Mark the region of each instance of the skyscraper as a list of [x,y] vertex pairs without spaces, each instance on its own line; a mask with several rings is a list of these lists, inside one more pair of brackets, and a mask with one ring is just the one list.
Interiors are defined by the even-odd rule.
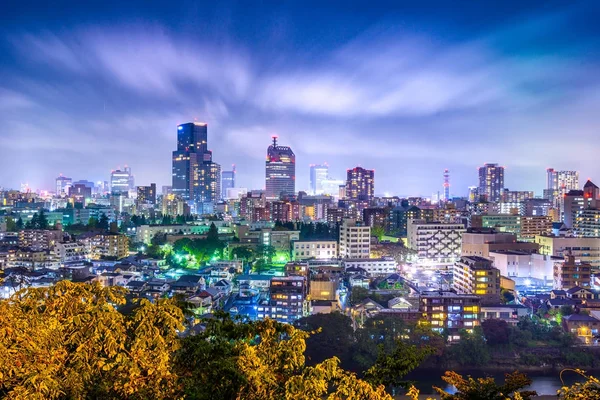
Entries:
[[[198,164],[198,161],[203,161],[203,155],[207,150],[207,123],[190,122],[177,126],[177,149],[173,153],[172,189],[174,194],[179,196],[185,200],[193,200],[194,176],[193,166]],[[198,154],[202,155],[198,160]]]
[[59,196],[64,195],[69,193],[69,188],[72,184],[72,179],[67,177],[62,176],[62,173],[60,176],[56,178],[56,195]]
[[282,195],[287,196],[295,194],[295,155],[290,147],[286,146],[281,146],[277,144],[277,136],[273,136],[273,143],[267,148],[267,156],[265,168],[266,182],[266,191],[265,193],[267,198],[278,198]]
[[221,176],[220,165],[212,161],[212,152],[207,149],[207,123],[192,122],[179,125],[177,129],[177,150],[173,151],[172,178],[172,192],[188,202],[196,213],[201,214],[212,213],[214,204],[219,198],[221,194],[220,186]]
[[485,164],[484,166],[479,168],[479,188],[478,192],[480,196],[484,196],[487,201],[494,202],[500,201],[504,188],[504,167],[500,166],[497,164]]
[[227,190],[235,187],[235,182],[236,168],[235,164],[233,165],[232,166],[232,170],[228,171],[223,171],[222,173],[221,186],[221,198],[226,200],[227,196]]
[[130,173],[123,170],[118,169],[111,172],[111,193],[115,195],[120,195],[129,193],[130,179]]
[[559,211],[560,218],[564,221],[565,215],[565,195],[571,191],[575,191],[579,190],[579,175],[578,171],[557,171],[552,168],[547,168],[547,188],[544,192],[544,197],[552,202],[553,207]]
[[328,179],[328,164],[316,165],[312,164],[310,167],[310,188],[311,194],[315,195],[319,195],[324,193],[323,182]]
[[374,170],[367,170],[361,167],[355,167],[357,168],[347,170],[347,177],[345,189],[346,198],[355,201],[363,203],[368,206],[374,195]]

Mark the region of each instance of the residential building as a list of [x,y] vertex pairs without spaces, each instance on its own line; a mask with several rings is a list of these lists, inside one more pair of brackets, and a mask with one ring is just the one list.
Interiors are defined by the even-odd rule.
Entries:
[[330,259],[338,257],[338,243],[334,240],[299,240],[293,242],[293,252],[292,254],[293,260],[302,260],[310,258],[319,259]]
[[530,309],[527,307],[520,304],[493,304],[485,305],[481,304],[481,313],[480,313],[482,321],[489,319],[499,319],[504,321],[513,326],[517,325],[521,317],[527,317],[530,313]]
[[384,257],[380,258],[367,258],[347,259],[343,260],[343,265],[345,270],[357,268],[361,268],[363,270],[370,276],[387,276],[398,272],[398,265],[393,257]]
[[472,332],[473,328],[480,325],[481,298],[475,295],[461,294],[445,291],[423,292],[420,297],[420,308],[424,320],[428,322],[433,330],[441,333],[446,330],[449,333],[448,340],[452,342],[460,340],[459,332],[463,329]]
[[92,188],[82,183],[75,183],[69,187],[68,192],[70,198],[76,203],[80,203],[87,204],[92,197]]
[[59,242],[54,245],[52,249],[53,253],[55,254],[62,266],[67,266],[71,264],[79,264],[90,260],[89,247],[81,242],[73,242],[61,243]]
[[346,198],[359,204],[359,210],[369,206],[374,197],[374,170],[368,170],[361,167],[355,167],[357,168],[347,170],[347,178],[345,188]]
[[310,281],[310,286],[309,293],[311,301],[317,301],[321,300],[328,301],[337,301],[337,292],[339,284],[339,279],[324,275],[323,275],[312,278]]
[[259,304],[257,308],[258,314],[258,319],[270,318],[279,322],[290,323],[307,315],[308,306],[307,301],[307,291],[306,278],[302,276],[290,276],[286,277],[272,277],[270,287],[270,299],[268,304]]
[[600,209],[596,208],[588,208],[582,210],[578,213],[574,222],[573,229],[576,236],[583,237],[600,237]]
[[485,164],[484,166],[479,168],[479,183],[478,192],[479,196],[483,196],[487,201],[494,202],[498,202],[501,200],[504,190],[504,167],[500,166],[497,164]]
[[339,244],[339,256],[342,258],[349,258],[353,259],[358,258],[370,258],[370,236],[371,228],[361,222],[351,219],[344,219],[340,227]]
[[265,165],[265,179],[266,185],[265,196],[268,198],[279,198],[282,196],[291,196],[295,195],[295,181],[296,177],[295,170],[295,155],[290,146],[282,146],[277,144],[277,136],[273,136],[273,143],[267,148],[267,159]]
[[520,218],[520,235],[519,237],[523,240],[532,241],[536,238],[534,236],[550,234],[552,231],[552,216],[524,216]]
[[580,314],[571,314],[562,318],[562,322],[563,328],[566,332],[570,333],[576,337],[578,341],[584,344],[589,345],[597,343],[600,332],[600,316],[597,311],[592,311],[590,315]]
[[90,258],[96,260],[104,258],[109,258],[120,259],[126,257],[129,253],[129,249],[128,247],[129,241],[127,236],[115,233],[105,233],[103,234],[98,234],[85,239],[82,241],[89,247]]
[[548,167],[547,172],[547,188],[544,192],[544,197],[552,202],[553,207],[559,210],[561,220],[564,220],[564,196],[570,191],[579,189],[579,175],[578,171],[558,171]]
[[494,267],[492,261],[489,259],[477,256],[462,256],[459,261],[455,263],[453,270],[453,288],[460,294],[474,294],[482,298],[482,303],[498,303],[500,300],[500,271]]
[[423,220],[410,220],[408,224],[408,247],[416,251],[419,263],[423,264],[430,263],[451,265],[460,257],[461,251],[462,235],[466,230],[463,224],[435,222],[427,222]]
[[61,242],[63,238],[62,230],[48,230],[26,229],[19,232],[19,246],[30,248],[37,250],[48,250],[53,248],[55,244]]
[[595,268],[600,267],[600,237],[593,238],[583,237],[556,236],[554,235],[540,235],[535,237],[535,242],[539,247],[539,253],[545,255],[553,256],[562,258],[570,254],[580,261],[591,264]]
[[574,287],[587,288],[591,287],[591,264],[576,260],[576,257],[572,255],[566,255],[563,261],[554,262],[554,289],[561,290],[566,290]]

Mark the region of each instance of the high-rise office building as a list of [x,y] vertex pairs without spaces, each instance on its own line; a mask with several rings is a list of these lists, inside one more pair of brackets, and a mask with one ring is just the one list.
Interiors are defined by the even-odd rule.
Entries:
[[221,172],[220,165],[212,161],[212,153],[207,149],[207,123],[191,122],[177,126],[177,149],[173,152],[172,165],[172,193],[188,202],[196,213],[203,214],[212,213],[214,204],[221,196],[220,184],[221,180]]
[[156,183],[152,183],[148,186],[137,186],[137,205],[156,205]]
[[267,198],[278,198],[282,195],[287,196],[295,194],[295,155],[290,147],[286,146],[281,146],[277,144],[277,136],[273,136],[273,143],[267,148],[267,156],[265,168],[266,178],[266,189],[265,193]]
[[193,167],[203,160],[203,156],[198,161],[198,154],[203,155],[207,150],[207,123],[202,123],[195,122],[182,124],[177,127],[177,148],[173,153],[172,190],[175,195],[179,196],[185,200],[193,200],[194,176],[195,172]]
[[449,201],[450,199],[450,177],[449,170],[445,169],[443,174],[444,180],[443,186],[444,190],[444,196],[443,200],[445,201]]
[[564,199],[565,195],[571,191],[579,190],[579,175],[578,171],[557,171],[552,168],[547,168],[547,187],[544,191],[544,197],[552,202],[553,207],[557,209],[562,220],[564,221],[565,215],[565,206]]
[[118,169],[111,172],[111,193],[115,195],[125,194],[129,192],[130,186],[130,172],[123,170]]
[[504,167],[500,166],[497,164],[485,164],[484,166],[479,168],[479,185],[478,194],[485,197],[487,201],[494,202],[500,201],[504,190]]
[[133,174],[132,173],[131,167],[125,165],[123,170],[129,174],[129,190],[135,190],[135,179]]
[[56,195],[59,196],[64,195],[69,193],[69,188],[72,184],[72,179],[61,175],[60,176],[56,178]]
[[235,187],[235,182],[236,168],[235,163],[232,167],[232,170],[228,171],[223,171],[221,181],[221,199],[227,199],[227,190]]
[[323,182],[328,179],[328,164],[316,165],[312,164],[310,167],[310,188],[311,194],[315,195],[319,195],[324,193]]
[[347,170],[347,178],[345,188],[345,198],[358,202],[364,203],[365,207],[369,205],[373,198],[374,194],[374,170],[367,170],[361,167],[355,167],[357,168]]

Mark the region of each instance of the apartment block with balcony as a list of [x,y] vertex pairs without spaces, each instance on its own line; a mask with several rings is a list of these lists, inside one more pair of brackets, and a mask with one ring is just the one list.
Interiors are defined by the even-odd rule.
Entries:
[[340,227],[339,244],[339,256],[342,258],[370,258],[370,234],[371,230],[370,226],[366,225],[359,221],[352,219],[345,219]]
[[554,290],[567,290],[575,287],[588,288],[591,286],[591,265],[587,263],[576,260],[575,256],[571,255],[566,255],[564,261],[556,262],[554,265]]
[[272,277],[270,287],[270,301],[266,304],[259,304],[257,307],[257,315],[258,319],[270,318],[279,322],[292,323],[296,320],[307,315],[308,311],[307,290],[306,278],[302,276],[290,276],[286,277]]
[[482,298],[482,303],[498,303],[500,299],[500,273],[498,269],[494,267],[491,260],[486,258],[475,256],[464,256],[453,266],[453,288],[460,294],[474,294]]
[[453,292],[441,291],[423,292],[420,297],[420,309],[422,312],[422,318],[430,324],[433,330],[440,332],[447,330],[449,334],[448,339],[452,341],[460,340],[459,331],[463,329],[471,332],[475,326],[480,326],[481,298],[475,295],[466,294],[458,294]]

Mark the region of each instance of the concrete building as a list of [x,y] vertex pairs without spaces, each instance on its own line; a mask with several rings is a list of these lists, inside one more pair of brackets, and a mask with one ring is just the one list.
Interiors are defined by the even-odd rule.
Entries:
[[317,165],[311,164],[310,167],[310,191],[312,195],[320,195],[324,193],[323,182],[328,179],[328,164]]
[[575,256],[571,255],[566,255],[563,261],[554,262],[554,290],[567,290],[575,287],[588,288],[591,286],[591,265],[587,263],[576,260]]
[[361,268],[370,276],[389,276],[387,275],[398,273],[398,263],[391,257],[384,257],[380,258],[370,258],[346,259],[342,262],[345,270],[357,268]]
[[494,202],[499,202],[501,199],[504,192],[504,167],[500,166],[497,164],[485,164],[484,166],[479,168],[479,183],[478,192],[479,196],[483,196],[487,201]]
[[308,314],[307,291],[306,278],[301,276],[290,276],[288,277],[273,277],[270,286],[270,299],[268,304],[259,304],[257,308],[258,313],[257,315],[258,319],[270,318],[282,323],[292,323],[296,320],[303,317]]
[[517,282],[517,284],[523,284],[528,280],[540,280],[542,284],[553,281],[553,274],[554,262],[558,259],[555,257],[528,252],[505,250],[489,251],[489,257],[493,262],[494,266],[499,269],[502,276],[509,277]]
[[114,233],[107,233],[103,234],[99,234],[87,238],[83,240],[84,244],[88,246],[90,258],[94,260],[98,260],[106,257],[118,259],[126,257],[129,253],[129,247],[128,249],[129,240],[127,236]]
[[515,234],[519,237],[521,229],[521,215],[497,214],[486,214],[482,215],[473,215],[471,218],[471,228],[494,228],[499,231],[511,233]]
[[72,179],[61,175],[60,176],[56,178],[55,185],[56,189],[55,189],[57,197],[58,196],[63,196],[69,193],[69,189],[72,183]]
[[369,206],[374,197],[374,170],[368,170],[361,167],[354,167],[356,168],[347,170],[347,176],[345,188],[346,198],[355,202],[359,205],[360,210]]
[[342,258],[370,258],[370,235],[371,229],[368,225],[364,225],[362,222],[351,219],[344,219],[340,227],[339,244],[339,256]]
[[234,163],[232,166],[232,170],[228,171],[222,171],[221,180],[221,199],[229,199],[228,190],[236,188],[235,187],[236,167]]
[[68,266],[71,264],[79,264],[90,260],[89,247],[81,242],[69,242],[67,243],[56,243],[52,250],[55,255],[62,266]]
[[30,248],[37,250],[48,250],[53,248],[55,244],[60,242],[63,238],[62,230],[49,230],[27,229],[19,232],[19,246]]
[[474,294],[482,298],[482,303],[498,303],[500,299],[500,271],[494,267],[492,261],[489,259],[477,256],[462,256],[459,261],[455,263],[453,270],[453,288],[460,294]]
[[338,244],[336,240],[299,240],[294,242],[293,243],[293,252],[292,254],[293,260],[302,260],[310,258],[319,259],[330,259],[338,257]]
[[600,209],[596,208],[588,208],[580,211],[577,215],[573,225],[573,231],[576,236],[581,237],[600,237]]
[[600,237],[593,238],[581,237],[555,236],[553,235],[540,235],[535,237],[535,242],[539,247],[539,253],[545,255],[553,256],[562,258],[569,254],[573,255],[576,259],[589,264],[596,268],[600,267]]
[[543,235],[550,234],[552,230],[552,216],[524,216],[520,218],[520,239],[528,241],[533,241],[537,235]]
[[267,158],[265,166],[266,186],[265,194],[267,198],[273,198],[278,199],[282,195],[287,196],[291,196],[295,195],[295,155],[291,148],[287,146],[282,146],[277,144],[277,137],[273,136],[273,144],[269,146],[267,150]]
[[461,339],[459,333],[463,328],[472,333],[473,328],[480,325],[479,318],[481,307],[481,298],[475,295],[463,295],[452,292],[440,291],[422,293],[420,297],[420,309],[423,314],[423,318],[431,324],[433,330],[441,333],[445,330],[449,332],[448,341],[457,341]]
[[539,248],[539,244],[517,241],[517,235],[510,233],[500,232],[492,228],[469,228],[462,236],[462,240],[461,255],[466,256],[477,256],[489,258],[491,251],[513,251],[536,252]]
[[156,183],[152,183],[148,186],[137,186],[137,195],[136,204],[140,207],[145,205],[148,206],[152,206],[156,204]]
[[408,224],[408,247],[417,252],[417,256],[419,263],[428,263],[452,265],[461,255],[462,234],[466,231],[463,224],[435,222],[426,222],[423,220],[410,220]]

